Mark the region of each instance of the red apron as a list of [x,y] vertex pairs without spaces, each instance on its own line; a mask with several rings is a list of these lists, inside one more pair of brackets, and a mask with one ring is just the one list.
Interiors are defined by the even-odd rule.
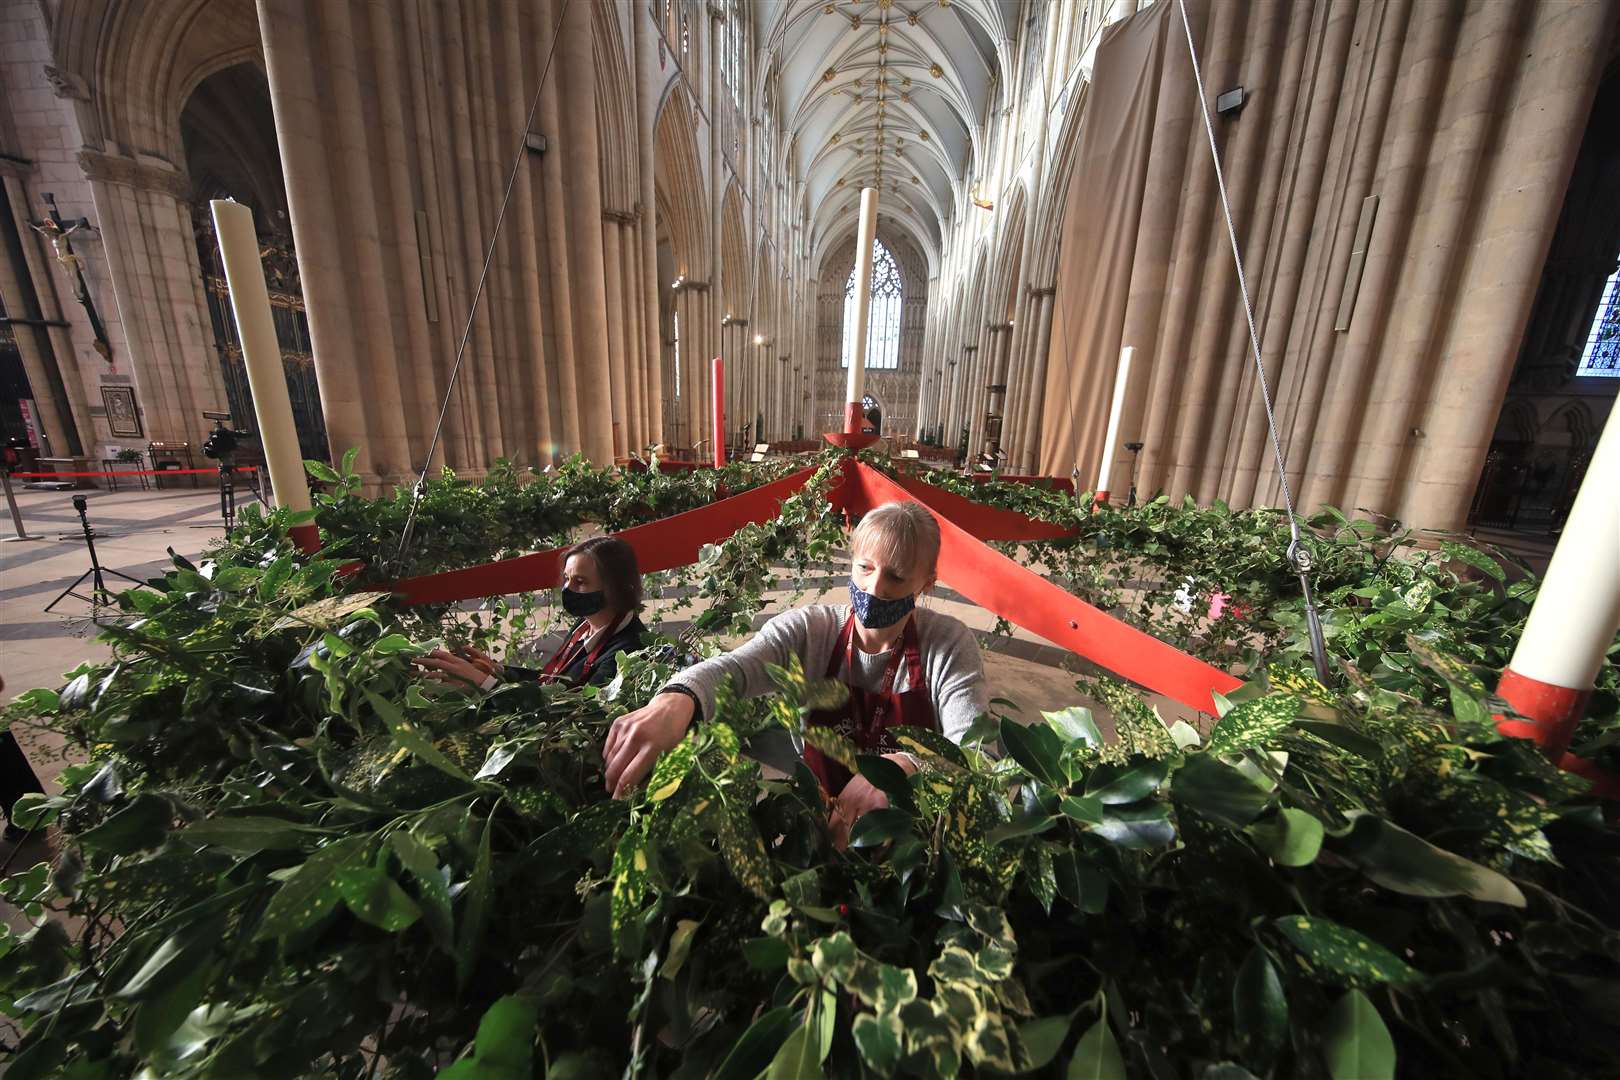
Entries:
[[614,637],[628,620],[623,620],[600,635],[597,644],[586,657],[578,679],[569,679],[565,674],[584,650],[591,624],[583,619],[574,629],[564,643],[543,667],[539,681],[545,683],[565,682],[572,686],[582,685],[588,678],[608,641]]
[[[878,692],[850,685],[846,677],[842,680],[849,689],[849,701],[841,708],[812,711],[808,719],[809,725],[830,727],[852,740],[861,751],[881,754],[902,750],[894,737],[894,728],[906,726],[937,730],[937,719],[924,682],[915,618],[909,620],[898,648],[893,650]],[[803,757],[828,793],[837,796],[852,777],[848,770],[813,747],[806,744]],[[836,680],[846,669],[854,671],[854,614],[844,624],[831,655],[824,677]],[[907,664],[908,690],[897,693],[893,689],[901,662]]]

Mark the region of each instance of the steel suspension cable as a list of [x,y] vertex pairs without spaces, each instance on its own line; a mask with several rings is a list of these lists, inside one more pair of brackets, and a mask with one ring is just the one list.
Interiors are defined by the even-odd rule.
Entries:
[[412,500],[394,561],[396,570],[401,569],[414,533],[414,527],[433,457],[439,442],[473,328],[479,302],[484,291],[497,243],[518,175],[528,151],[527,141],[560,37],[560,30],[571,0],[562,0],[551,41],[522,131],[518,134],[518,147],[486,251],[439,414],[420,474],[413,490]]

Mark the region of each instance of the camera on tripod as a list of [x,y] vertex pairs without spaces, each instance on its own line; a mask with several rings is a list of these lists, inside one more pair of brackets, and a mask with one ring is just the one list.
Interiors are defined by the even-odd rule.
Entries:
[[235,430],[226,426],[225,421],[230,419],[229,414],[214,414],[204,413],[205,418],[214,419],[215,425],[202,444],[202,451],[206,457],[227,463],[233,458],[240,444],[253,437],[251,432]]

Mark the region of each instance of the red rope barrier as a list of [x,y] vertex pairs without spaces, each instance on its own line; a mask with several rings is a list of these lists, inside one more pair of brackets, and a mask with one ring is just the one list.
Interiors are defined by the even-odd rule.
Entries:
[[[218,468],[195,469],[189,469],[108,471],[58,472],[16,472],[9,474],[16,478],[52,479],[70,477],[108,477],[131,476],[165,476],[203,474],[217,474]],[[259,471],[257,466],[243,465],[234,467],[234,472],[254,472]]]

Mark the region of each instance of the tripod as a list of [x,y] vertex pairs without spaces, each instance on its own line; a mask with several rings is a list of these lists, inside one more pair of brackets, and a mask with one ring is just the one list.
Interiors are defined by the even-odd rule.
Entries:
[[[122,578],[138,586],[144,583],[118,570],[103,568],[99,562],[94,543],[94,534],[87,517],[87,499],[83,496],[73,496],[72,503],[80,518],[84,539],[90,556],[90,568],[83,573],[43,610],[48,613],[69,596],[91,604],[91,620],[96,622],[100,608],[115,605],[115,600],[106,586],[104,575],[109,574]],[[88,597],[76,591],[88,577],[94,581]]]

